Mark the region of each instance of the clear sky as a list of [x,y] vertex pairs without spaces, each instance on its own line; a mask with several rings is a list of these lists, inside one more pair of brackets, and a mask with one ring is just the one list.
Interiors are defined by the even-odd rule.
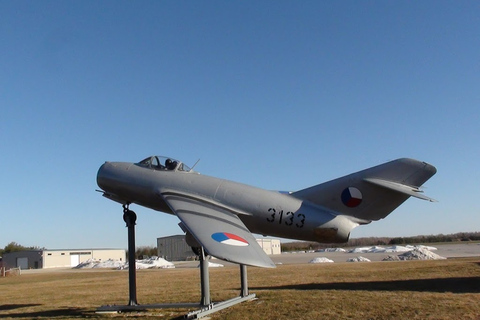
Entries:
[[[120,205],[95,193],[97,168],[105,161],[138,161],[152,154],[172,156],[191,166],[200,158],[196,171],[274,190],[297,190],[400,157],[411,157],[434,164],[439,171],[426,185],[426,194],[440,201],[434,204],[412,198],[382,221],[355,229],[351,236],[397,236],[480,231],[480,141],[480,2],[474,1],[90,1],[0,1],[0,191],[1,197],[0,248],[13,240],[23,245],[52,248],[125,247],[127,234]],[[156,245],[156,238],[181,233],[177,218],[137,206],[130,207],[138,214],[137,245]]]

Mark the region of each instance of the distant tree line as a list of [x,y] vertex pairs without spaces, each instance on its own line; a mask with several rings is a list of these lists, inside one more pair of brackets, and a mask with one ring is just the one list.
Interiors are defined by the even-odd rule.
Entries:
[[334,247],[358,247],[367,246],[388,245],[419,244],[432,243],[449,242],[472,241],[480,241],[480,232],[460,232],[462,233],[449,234],[445,235],[443,234],[422,236],[402,237],[370,237],[350,239],[348,243],[340,244],[324,244],[313,242],[308,242],[300,241],[284,243],[281,243],[282,251],[299,251],[316,250]]
[[26,247],[19,244],[15,242],[10,242],[10,243],[6,245],[3,249],[0,249],[0,256],[1,256],[6,253],[16,252],[20,251],[35,250],[42,249],[39,247],[33,247],[35,246],[30,247]]
[[400,237],[392,238],[389,242],[389,244],[401,244],[424,243],[430,243],[447,242],[470,241],[480,241],[480,232],[463,232],[461,233],[452,234],[446,235],[442,234],[425,236],[404,237]]
[[[157,247],[147,246],[136,247],[135,255],[136,259],[144,259],[148,257],[157,256],[158,254]],[[128,255],[128,250],[127,253]]]
[[[141,247],[137,247],[135,253],[135,258],[138,259],[145,259],[153,256],[157,256],[158,254],[157,247],[147,246],[139,246]],[[126,250],[126,253],[128,259],[128,250]]]

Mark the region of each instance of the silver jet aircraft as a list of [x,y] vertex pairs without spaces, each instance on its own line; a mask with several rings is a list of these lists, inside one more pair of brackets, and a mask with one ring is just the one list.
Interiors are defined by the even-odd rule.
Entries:
[[433,201],[422,193],[420,186],[436,173],[436,168],[430,164],[412,159],[402,158],[298,191],[284,193],[266,190],[239,183],[204,175],[194,171],[178,160],[157,156],[151,156],[137,163],[117,162],[107,162],[100,167],[97,176],[97,182],[104,196],[127,206],[133,203],[159,211],[175,215],[180,219],[182,228],[197,246],[202,247],[209,255],[239,264],[263,267],[274,267],[274,264],[257,243],[252,233],[277,237],[328,243],[339,243],[348,241],[352,229],[375,220],[383,219],[411,196],[426,200]]

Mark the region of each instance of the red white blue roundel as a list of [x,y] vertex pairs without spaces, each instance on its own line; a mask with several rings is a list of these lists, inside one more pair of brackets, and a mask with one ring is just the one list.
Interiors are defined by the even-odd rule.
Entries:
[[214,240],[223,244],[225,244],[235,246],[249,246],[248,242],[244,239],[234,234],[223,232],[219,232],[221,233],[215,233],[211,236]]
[[352,208],[356,207],[361,204],[362,200],[362,193],[357,188],[353,187],[349,187],[345,189],[344,189],[341,195],[341,199],[344,204],[348,207]]

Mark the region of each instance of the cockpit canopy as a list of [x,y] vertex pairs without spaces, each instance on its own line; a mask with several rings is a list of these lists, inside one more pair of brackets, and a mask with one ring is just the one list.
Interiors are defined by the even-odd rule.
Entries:
[[137,165],[144,167],[150,168],[155,170],[172,171],[179,171],[190,172],[191,168],[187,166],[182,162],[172,158],[161,156],[151,156],[137,163]]

